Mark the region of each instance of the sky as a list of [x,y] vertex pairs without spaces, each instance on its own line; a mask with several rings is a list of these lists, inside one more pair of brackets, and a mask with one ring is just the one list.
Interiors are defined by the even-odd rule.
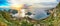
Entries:
[[38,3],[42,3],[43,1],[44,5],[46,2],[50,3],[51,2],[55,2],[60,1],[60,0],[40,0],[42,1],[39,0],[0,0],[0,6],[7,6],[11,4],[13,5],[16,4],[20,4],[25,3],[29,4]]
[[7,0],[0,0],[0,6],[7,6],[8,4]]

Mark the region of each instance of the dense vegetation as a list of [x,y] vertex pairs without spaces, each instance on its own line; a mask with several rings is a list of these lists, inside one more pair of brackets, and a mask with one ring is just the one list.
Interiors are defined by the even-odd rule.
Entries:
[[[40,26],[38,25],[43,26],[60,26],[60,4],[54,9],[53,10],[51,14],[48,18],[37,21],[36,20],[32,20],[28,18],[23,18],[22,20],[14,18],[11,18],[11,15],[6,11],[0,11],[0,26]],[[17,20],[12,20],[12,19],[16,19]]]

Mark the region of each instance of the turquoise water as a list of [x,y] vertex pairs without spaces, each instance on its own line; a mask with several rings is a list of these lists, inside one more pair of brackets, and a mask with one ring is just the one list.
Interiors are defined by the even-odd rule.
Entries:
[[60,2],[60,0],[56,0],[59,2]]
[[9,8],[0,8],[1,12],[2,11],[6,10],[7,11],[11,9]]

